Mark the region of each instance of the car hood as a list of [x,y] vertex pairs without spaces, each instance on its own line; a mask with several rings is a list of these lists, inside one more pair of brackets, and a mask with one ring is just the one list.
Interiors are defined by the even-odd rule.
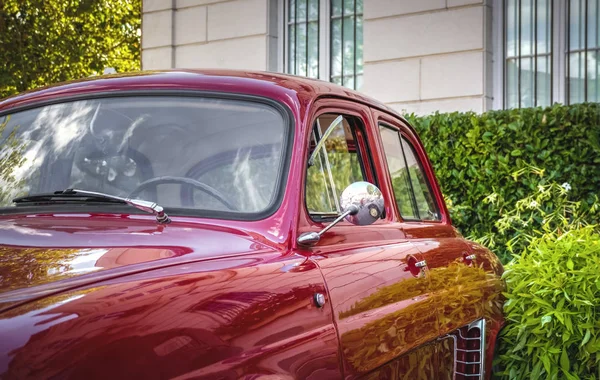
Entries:
[[157,268],[201,260],[251,253],[276,252],[274,245],[262,238],[260,234],[219,225],[187,221],[174,221],[168,225],[159,225],[153,219],[136,215],[124,217],[80,214],[76,215],[35,215],[0,217],[0,311],[38,297],[98,281]]

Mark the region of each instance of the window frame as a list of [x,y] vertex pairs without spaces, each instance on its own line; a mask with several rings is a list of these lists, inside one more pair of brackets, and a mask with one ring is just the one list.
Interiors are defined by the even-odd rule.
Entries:
[[[332,15],[330,8],[328,15],[328,28],[329,40],[328,55],[329,75],[326,81],[334,83],[332,78],[339,77],[341,81],[341,85],[344,86],[344,78],[348,76],[344,74],[344,53],[343,49],[344,41],[344,19],[347,17],[354,17],[353,33],[354,37],[353,52],[354,59],[353,64],[352,78],[354,84],[353,89],[357,91],[357,80],[359,75],[364,78],[364,54],[362,58],[363,66],[363,71],[359,74],[357,71],[357,40],[357,16],[362,16],[363,34],[363,50],[364,48],[364,2],[362,14],[357,12],[357,0],[354,0],[353,13],[346,15],[345,14],[344,0],[341,0],[341,15],[337,16]],[[340,75],[332,75],[333,59],[332,60],[333,50],[332,48],[333,44],[333,33],[331,33],[331,27],[335,19],[340,19],[341,45],[341,60]],[[333,0],[324,0],[330,5]]]
[[[322,15],[330,15],[330,0],[319,0],[318,15],[318,29],[319,37],[318,56],[319,74],[317,79],[327,80],[330,72],[330,59],[329,55],[330,45],[330,33],[329,18]],[[280,54],[278,54],[278,70],[284,73],[289,73],[288,66],[289,58],[287,42],[288,32],[288,24],[289,10],[288,4],[289,0],[278,0],[279,4],[279,15],[278,19],[279,29],[279,48]]]
[[[590,102],[588,94],[588,65],[587,58],[589,52],[595,52],[596,54],[600,54],[600,46],[593,48],[588,47],[588,5],[589,1],[585,0],[583,5],[586,9],[583,11],[585,24],[584,31],[584,36],[580,36],[579,38],[584,40],[584,47],[579,49],[573,48],[572,50],[570,43],[570,31],[571,33],[570,23],[571,9],[570,4],[572,0],[565,0],[565,17],[567,21],[565,28],[566,29],[565,38],[565,49],[564,53],[565,63],[565,95],[564,104],[570,105],[579,103],[571,103],[571,84],[569,80],[571,66],[570,63],[570,54],[584,53],[584,72],[583,83],[584,87],[583,92],[583,103]],[[597,5],[596,14],[600,11],[600,4]],[[600,20],[596,20],[597,27],[600,27]],[[595,72],[598,76],[598,71]]]
[[[331,23],[332,19],[331,10],[331,0],[319,0],[319,18],[318,25],[319,41],[318,52],[319,66],[317,79],[331,82],[332,64],[331,50],[332,42]],[[287,41],[288,35],[289,0],[276,0],[278,8],[277,16],[278,32],[278,40],[277,71],[288,74],[289,72],[288,66],[289,56]],[[355,53],[356,51],[356,25],[354,26],[355,32]],[[355,68],[354,73],[356,88],[356,78],[357,74]],[[354,66],[356,67],[356,52]],[[364,29],[364,15],[363,17],[363,31]],[[362,74],[364,79],[364,68]],[[364,66],[364,56],[363,58],[363,68]]]
[[[357,119],[359,126],[349,122],[356,145],[359,163],[363,174],[364,180],[373,184],[379,187],[375,170],[372,153],[369,148],[368,137],[368,124],[366,118],[358,112],[349,108],[348,109],[325,106],[316,110],[310,119],[310,124],[307,124],[308,130],[306,144],[306,157],[304,161],[304,167],[302,188],[303,206],[306,214],[311,222],[316,223],[328,222],[333,220],[340,215],[330,216],[316,216],[308,210],[306,193],[308,166],[308,160],[310,153],[308,149],[313,135],[314,126],[318,118],[326,114],[334,114]],[[385,212],[380,219],[386,219]],[[356,133],[358,128],[360,133]]]
[[[566,38],[568,26],[568,21],[566,13],[569,0],[552,0],[551,25],[551,50],[552,48],[550,65],[551,71],[551,104],[558,103],[566,104],[568,94],[566,90],[567,82],[566,62],[567,50],[567,42]],[[493,0],[493,17],[492,22],[493,36],[493,54],[494,58],[493,63],[493,95],[492,108],[500,110],[506,109],[506,89],[505,82],[506,74],[505,70],[506,60],[506,52],[505,25],[506,21],[505,12],[506,0]]]

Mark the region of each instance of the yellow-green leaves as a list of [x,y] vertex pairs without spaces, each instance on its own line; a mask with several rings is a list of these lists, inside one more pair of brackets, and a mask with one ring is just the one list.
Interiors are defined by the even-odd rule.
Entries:
[[119,72],[140,70],[140,48],[141,0],[88,0],[82,1],[60,0],[2,0],[0,4],[0,59],[2,63],[0,70],[0,98],[19,92],[45,85],[102,73],[104,68],[113,67]]
[[507,286],[506,299],[504,310],[507,323],[500,337],[500,347],[497,363],[501,369],[500,378],[509,379],[586,379],[597,378],[600,368],[600,286],[600,227],[596,225],[570,227],[560,234],[550,231],[535,235],[521,252],[516,253],[512,261],[506,265],[507,270],[504,275]]

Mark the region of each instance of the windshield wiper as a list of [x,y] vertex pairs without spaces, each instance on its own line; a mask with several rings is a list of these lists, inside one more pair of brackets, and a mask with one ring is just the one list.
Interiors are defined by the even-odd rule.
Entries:
[[69,202],[80,202],[84,203],[103,202],[125,204],[132,206],[143,211],[154,215],[159,223],[164,224],[169,223],[170,219],[164,211],[163,207],[153,202],[137,199],[125,198],[103,193],[74,189],[67,189],[62,191],[57,191],[53,193],[43,193],[24,196],[13,199],[13,202],[17,204],[27,204],[31,203],[38,204],[51,204]]

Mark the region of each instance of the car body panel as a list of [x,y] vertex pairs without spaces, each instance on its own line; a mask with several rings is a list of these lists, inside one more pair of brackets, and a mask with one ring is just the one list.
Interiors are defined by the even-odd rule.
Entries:
[[[336,231],[335,236],[330,236],[313,252],[323,257],[316,260],[322,271],[328,287],[334,315],[340,338],[341,352],[344,359],[344,371],[346,378],[355,378],[365,375],[390,361],[403,363],[402,372],[415,378],[431,378],[435,373],[435,360],[426,360],[424,345],[432,342],[438,337],[436,299],[430,291],[429,280],[415,265],[422,258],[419,252],[408,240],[396,239],[386,239],[381,227],[378,232],[371,230],[357,235],[364,242],[370,242],[371,247],[353,248],[354,244],[343,244],[345,236],[358,233],[341,228]],[[418,356],[423,366],[414,366],[412,361],[404,357],[409,354]]]
[[329,307],[318,308],[313,301],[313,293],[327,294],[321,274],[314,262],[302,256],[273,253],[249,255],[180,264],[99,282],[37,300],[11,309],[0,315],[0,372],[7,378],[50,378],[55,377],[84,378],[214,378],[233,379],[263,375],[303,378],[341,378],[337,353],[338,342]]
[[33,215],[0,216],[0,229],[2,236],[0,267],[0,310],[17,302],[22,302],[47,294],[118,276],[205,259],[276,251],[277,244],[255,233],[226,226],[176,219],[169,225],[158,225],[152,217],[133,215],[122,215],[118,217],[106,215],[74,214]]

